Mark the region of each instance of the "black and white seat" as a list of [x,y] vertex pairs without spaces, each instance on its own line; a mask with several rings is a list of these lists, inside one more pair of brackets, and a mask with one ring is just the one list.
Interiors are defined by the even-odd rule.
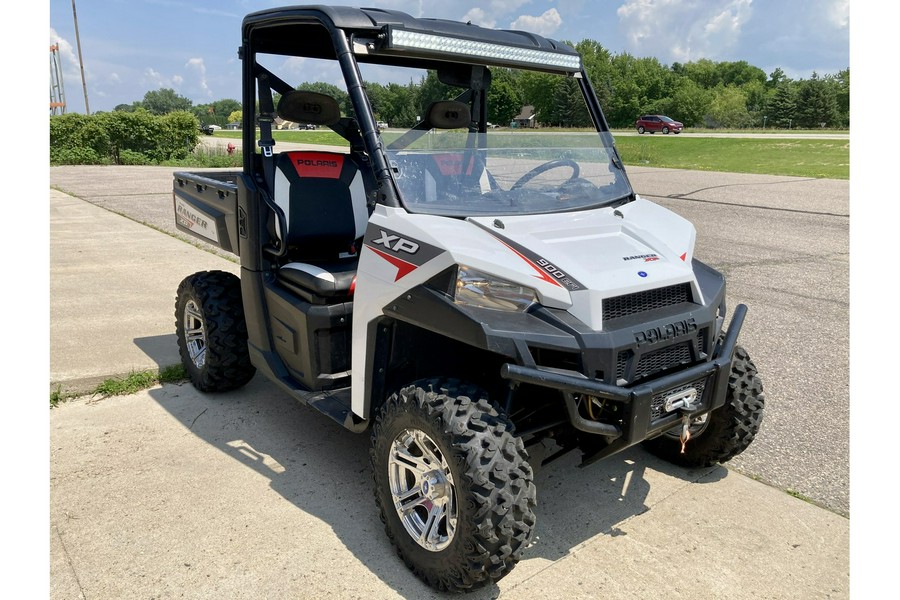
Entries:
[[[275,274],[279,282],[313,302],[342,301],[352,294],[358,261],[358,250],[366,228],[368,213],[363,173],[356,159],[350,154],[320,151],[289,151],[276,154],[273,198],[275,217],[273,229],[280,265]],[[329,96],[310,92],[293,92],[282,97],[278,110],[280,115],[287,96],[292,105],[301,106],[310,114],[298,115],[296,109],[284,118],[331,126],[341,117],[337,102]]]

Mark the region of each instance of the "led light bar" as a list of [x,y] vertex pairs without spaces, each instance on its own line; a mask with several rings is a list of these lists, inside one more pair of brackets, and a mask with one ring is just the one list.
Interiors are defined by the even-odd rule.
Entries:
[[579,71],[581,67],[581,57],[576,54],[566,54],[540,50],[430,34],[389,27],[388,48],[392,50],[410,50],[445,55],[480,58],[490,61],[522,65],[553,67],[569,71]]

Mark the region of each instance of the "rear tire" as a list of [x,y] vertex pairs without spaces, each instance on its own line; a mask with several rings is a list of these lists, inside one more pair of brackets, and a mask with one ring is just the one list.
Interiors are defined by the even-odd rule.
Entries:
[[176,336],[182,363],[193,385],[199,390],[205,392],[222,392],[237,389],[250,381],[256,370],[250,362],[246,324],[243,311],[239,278],[230,273],[219,271],[208,271],[193,274],[184,279],[179,286],[176,298]]
[[531,468],[521,439],[514,436],[512,423],[493,406],[479,388],[453,380],[419,381],[392,395],[381,408],[373,427],[370,457],[374,475],[376,501],[388,536],[404,563],[422,580],[439,591],[460,592],[480,588],[500,580],[515,566],[529,542],[535,522],[536,493]]
[[639,126],[637,131],[638,131],[639,134],[643,134],[645,131],[644,127],[643,126]]
[[670,131],[668,127],[663,127],[662,129],[662,133],[667,135],[669,132]]
[[763,387],[756,368],[745,349],[740,346],[736,346],[724,405],[708,414],[704,423],[696,423],[697,431],[686,444],[685,453],[681,454],[680,426],[644,443],[648,451],[669,462],[686,467],[706,467],[718,463],[724,463],[746,450],[758,432],[763,418],[765,398]]

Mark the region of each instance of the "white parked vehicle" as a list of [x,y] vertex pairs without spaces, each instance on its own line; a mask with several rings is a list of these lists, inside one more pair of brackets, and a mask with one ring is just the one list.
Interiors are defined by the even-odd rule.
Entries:
[[[674,463],[697,467],[728,460],[748,447],[760,426],[765,398],[755,366],[737,340],[747,307],[738,304],[727,327],[724,276],[694,258],[696,230],[686,219],[635,194],[578,53],[568,45],[524,32],[494,30],[389,11],[319,5],[270,9],[250,14],[243,20],[243,169],[233,172],[175,173],[173,202],[177,227],[240,256],[241,278],[219,271],[189,274],[177,290],[177,339],[192,384],[206,392],[242,387],[258,370],[288,393],[354,432],[370,434],[375,496],[387,533],[406,565],[438,590],[465,591],[489,585],[509,573],[535,536],[536,489],[527,446],[540,442],[556,445],[556,455],[580,449],[585,465],[640,443]],[[573,133],[495,130],[485,122],[492,69],[534,70],[576,80],[596,131]],[[375,119],[360,71],[369,64],[432,71],[459,95],[420,107],[422,119],[410,130],[386,134]],[[287,75],[270,71],[288,56],[326,58],[339,68],[354,112],[347,116],[329,95],[294,88]],[[274,117],[331,128],[347,141],[347,151],[280,149],[270,135]]]

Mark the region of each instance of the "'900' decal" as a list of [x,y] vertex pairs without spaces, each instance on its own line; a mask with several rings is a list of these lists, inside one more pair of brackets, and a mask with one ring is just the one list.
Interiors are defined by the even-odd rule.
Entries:
[[586,289],[585,286],[552,263],[546,259],[532,252],[526,248],[492,231],[486,227],[481,227],[486,231],[495,237],[532,267],[539,274],[536,276],[545,281],[566,289],[571,292]]

